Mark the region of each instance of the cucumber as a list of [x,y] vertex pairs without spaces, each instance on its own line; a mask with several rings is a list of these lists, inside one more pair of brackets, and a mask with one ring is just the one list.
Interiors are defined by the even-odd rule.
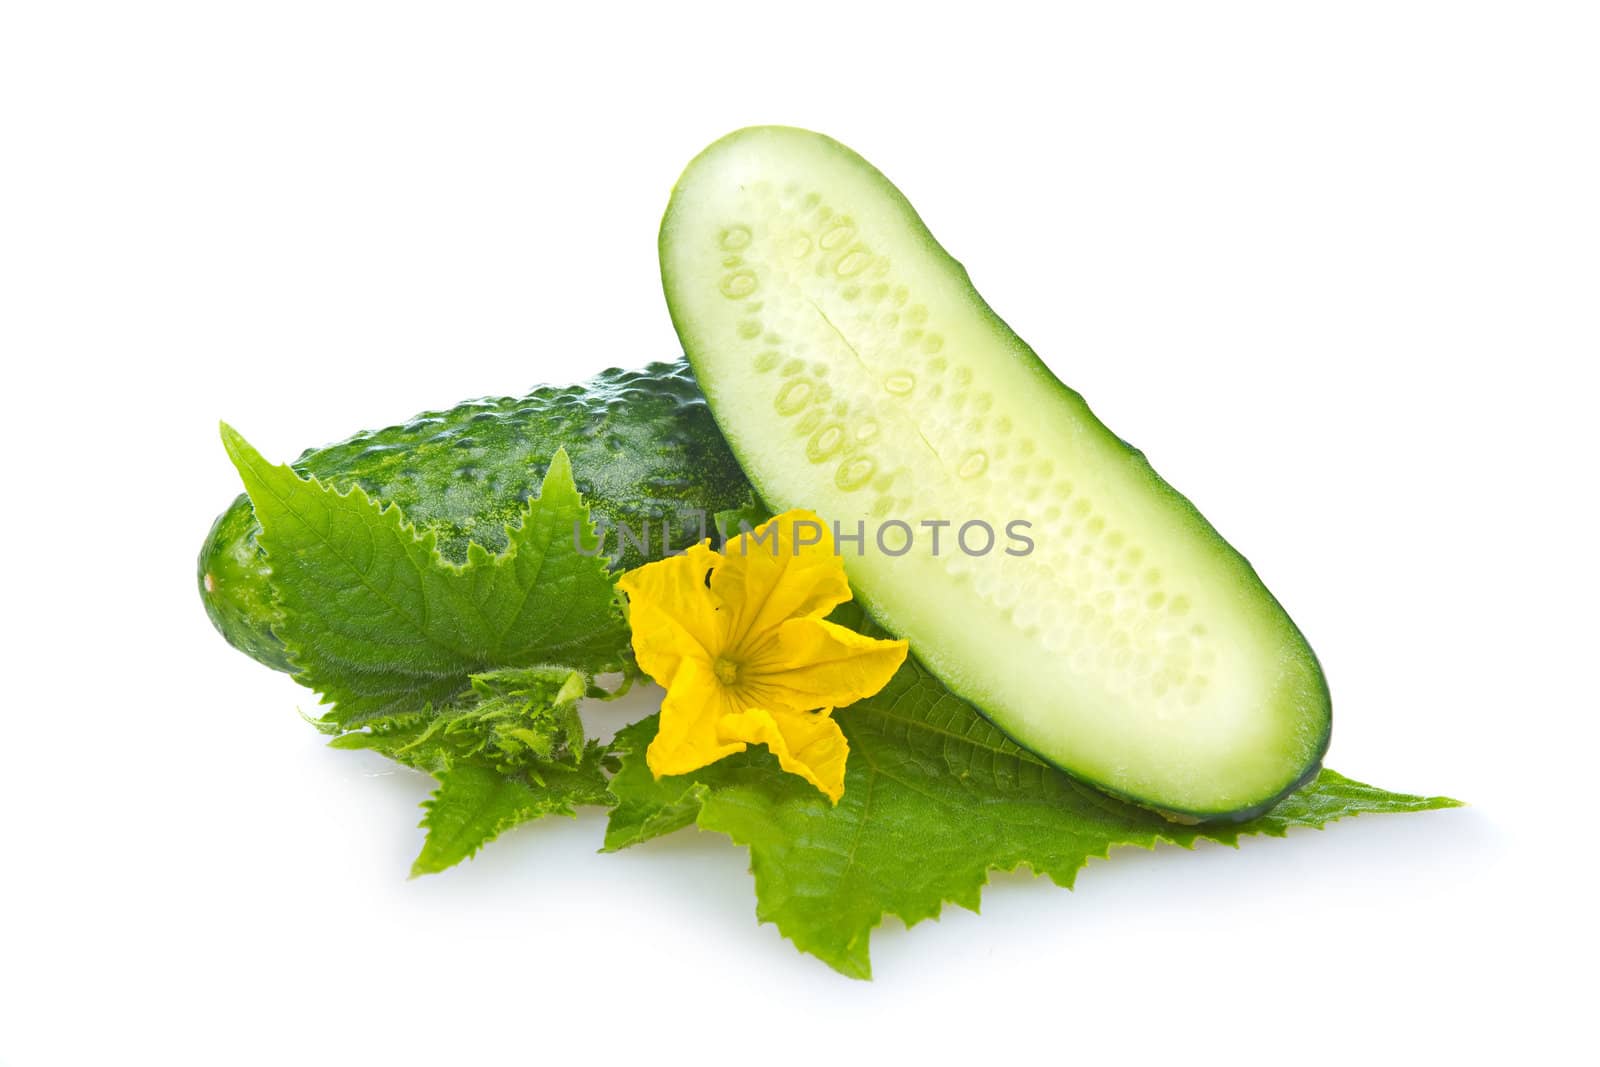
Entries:
[[[802,130],[764,126],[740,131],[715,143],[691,163],[674,189],[659,235],[663,282],[672,319],[717,421],[762,499],[775,510],[807,506],[834,523],[857,598],[888,630],[904,638],[932,672],[1018,742],[1055,766],[1116,794],[1183,819],[1236,821],[1259,813],[1315,774],[1330,737],[1330,701],[1322,671],[1307,642],[1243,557],[1132,448],[1112,434],[987,305],[899,191],[863,158],[829,138]],[[986,553],[981,525],[956,544],[961,526],[985,522],[997,541]]]
[[[341,443],[305,452],[293,467],[341,489],[357,484],[378,501],[397,504],[413,524],[437,531],[441,556],[461,564],[471,540],[497,552],[505,547],[505,528],[539,487],[555,450],[566,447],[577,484],[598,521],[611,529],[604,549],[618,567],[631,567],[661,555],[664,530],[671,548],[682,549],[696,537],[700,525],[693,512],[713,513],[744,506],[751,489],[718,431],[686,363],[655,363],[640,371],[607,370],[581,385],[540,388],[522,397],[472,400],[448,410],[424,413],[399,426],[357,434]],[[259,528],[247,496],[241,495],[216,519],[199,556],[199,590],[213,624],[232,645],[269,667],[290,671],[282,644],[272,632],[280,611],[268,564],[255,539]],[[620,537],[622,523],[638,537]]]

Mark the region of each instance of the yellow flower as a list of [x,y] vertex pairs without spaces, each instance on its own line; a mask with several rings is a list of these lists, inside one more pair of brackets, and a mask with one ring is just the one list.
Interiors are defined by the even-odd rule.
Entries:
[[842,795],[848,744],[831,712],[879,691],[905,660],[906,642],[872,639],[822,619],[834,607],[852,596],[827,527],[809,510],[792,510],[729,542],[721,554],[702,543],[679,555],[625,573],[618,585],[629,597],[633,647],[640,667],[666,690],[657,735],[647,751],[647,762],[656,777],[688,773],[756,743],[766,744],[786,771],[803,776],[836,803]]

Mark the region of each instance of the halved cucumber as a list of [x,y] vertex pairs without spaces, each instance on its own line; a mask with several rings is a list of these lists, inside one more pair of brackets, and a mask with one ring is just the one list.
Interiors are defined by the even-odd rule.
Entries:
[[860,156],[827,137],[796,129],[760,126],[720,139],[691,163],[675,189],[660,231],[661,270],[671,315],[716,419],[754,485],[774,510],[806,505],[840,527],[845,564],[859,600],[943,681],[1024,746],[1060,768],[1125,797],[1183,817],[1238,820],[1260,812],[1315,773],[1329,737],[1330,702],[1322,672],[1306,641],[1245,560],[1135,451],[1111,433],[990,309],[896,188]]

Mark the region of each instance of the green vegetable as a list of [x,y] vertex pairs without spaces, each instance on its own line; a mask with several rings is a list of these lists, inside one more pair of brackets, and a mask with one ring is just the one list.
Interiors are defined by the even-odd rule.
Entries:
[[770,126],[737,132],[704,151],[680,178],[662,224],[660,246],[665,292],[677,331],[720,425],[763,500],[776,509],[811,507],[857,543],[844,560],[856,595],[892,633],[906,638],[931,671],[1018,741],[1051,763],[1132,800],[1192,818],[1241,820],[1263,811],[1313,777],[1329,742],[1330,702],[1322,671],[1304,638],[1249,565],[1136,451],[1117,438],[984,303],[961,266],[942,249],[898,190],[859,156],[825,136]]
[[576,805],[608,803],[605,747],[585,741],[576,703],[591,690],[594,674],[622,667],[628,638],[605,562],[593,553],[597,533],[573,480],[567,452],[556,450],[536,498],[528,500],[500,535],[505,549],[496,556],[474,541],[459,564],[439,555],[435,530],[417,531],[395,505],[381,506],[358,487],[343,492],[266,461],[231,428],[223,426],[222,437],[262,523],[258,540],[272,571],[282,611],[276,630],[298,679],[334,704],[317,724],[337,747],[371,749],[436,776],[440,788],[426,806],[427,839],[412,873],[435,872],[462,860],[509,827],[548,813],[571,813]]
[[912,658],[881,693],[835,713],[851,746],[844,796],[836,807],[761,749],[731,756],[691,775],[653,780],[643,754],[656,729],[654,717],[626,728],[614,741],[623,763],[610,785],[617,798],[606,834],[606,849],[615,850],[691,825],[721,832],[750,849],[759,920],[773,922],[795,945],[850,977],[870,978],[869,937],[884,915],[895,915],[909,925],[938,916],[945,901],[975,910],[989,871],[1027,867],[1068,889],[1087,860],[1124,844],[1152,848],[1161,840],[1189,847],[1202,838],[1234,846],[1244,834],[1283,836],[1293,826],[1321,827],[1334,820],[1365,813],[1417,811],[1458,806],[1453,800],[1385,792],[1325,770],[1267,814],[1242,824],[1182,826],[1083,785],[1013,743]]
[[[523,397],[475,400],[303,454],[293,467],[340,489],[358,486],[373,500],[400,506],[410,522],[436,536],[439,553],[450,562],[465,562],[471,541],[497,553],[506,546],[505,530],[537,487],[558,447],[568,450],[576,483],[599,519],[612,529],[603,551],[628,568],[660,555],[663,526],[668,525],[672,547],[681,548],[698,534],[697,510],[708,514],[742,505],[750,488],[722,439],[687,366],[681,362],[653,364],[641,371],[608,370],[580,385],[540,388]],[[278,589],[257,540],[259,523],[247,497],[241,496],[217,519],[199,556],[200,592],[212,621],[227,640],[255,659],[281,670],[291,669],[274,629],[284,618]],[[623,522],[637,535],[650,521],[646,550],[616,532]]]

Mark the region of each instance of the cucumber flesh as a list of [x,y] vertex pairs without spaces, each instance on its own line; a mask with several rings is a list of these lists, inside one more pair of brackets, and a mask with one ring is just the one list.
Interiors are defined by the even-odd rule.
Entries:
[[[907,638],[926,667],[1024,746],[1061,769],[1129,799],[1181,817],[1240,820],[1262,811],[1315,773],[1329,738],[1330,702],[1321,667],[1301,634],[1246,561],[1138,453],[1112,434],[992,311],[895,187],[860,156],[824,136],[790,128],[762,127],[734,132],[695,158],[678,183],[663,221],[660,243],[664,287],[674,322],[713,413],[755,488],[774,510],[807,506],[864,542],[840,544],[856,596],[890,631]],[[978,519],[997,533],[987,554],[982,526],[958,545],[959,527]],[[1017,520],[1033,551],[1005,533]]]

